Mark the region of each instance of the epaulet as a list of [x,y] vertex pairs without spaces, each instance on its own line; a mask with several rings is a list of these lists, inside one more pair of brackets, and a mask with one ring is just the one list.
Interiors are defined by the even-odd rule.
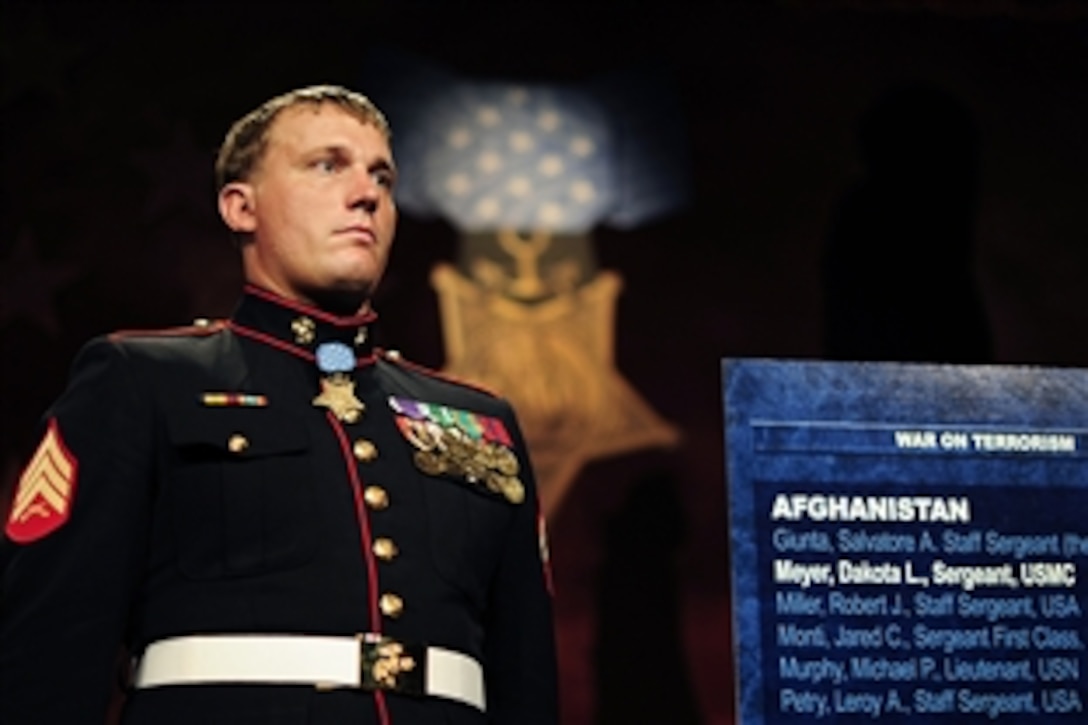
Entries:
[[462,379],[404,359],[399,350],[391,350],[377,349],[377,354],[383,359],[406,369],[411,370],[436,379],[473,390],[495,398],[501,397],[495,392],[475,383],[468,382]]
[[141,330],[131,329],[115,331],[107,337],[112,341],[135,337],[203,337],[218,333],[227,327],[227,320],[211,320],[203,318],[198,318],[190,325],[165,328]]

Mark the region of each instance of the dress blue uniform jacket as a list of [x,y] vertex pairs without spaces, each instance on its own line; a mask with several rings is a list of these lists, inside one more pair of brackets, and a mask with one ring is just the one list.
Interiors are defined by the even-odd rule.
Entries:
[[[6,725],[103,722],[117,671],[119,644],[137,657],[149,643],[176,636],[241,633],[339,635],[373,632],[406,642],[439,646],[472,656],[484,666],[487,712],[442,697],[342,688],[265,684],[187,684],[129,690],[121,719],[125,724],[303,724],[555,723],[557,717],[554,639],[547,569],[536,492],[526,450],[511,409],[503,400],[405,363],[371,347],[367,317],[337,318],[249,286],[231,320],[182,330],[114,335],[89,342],[76,361],[68,389],[45,415],[77,464],[68,519],[48,534],[24,543],[12,543],[0,601],[0,721]],[[414,459],[419,448],[399,425],[396,401],[423,404],[423,409],[467,414],[475,421],[501,421],[516,459],[524,500],[459,476],[424,471]],[[313,402],[321,388],[313,351],[331,340],[351,346],[358,360],[349,375],[365,410],[356,422],[346,422]]]

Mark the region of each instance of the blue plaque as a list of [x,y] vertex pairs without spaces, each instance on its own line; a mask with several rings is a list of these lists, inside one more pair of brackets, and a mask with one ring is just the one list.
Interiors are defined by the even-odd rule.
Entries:
[[739,723],[754,725],[803,722],[1002,723],[1088,723],[1088,469],[1088,370],[1017,367],[747,360],[725,360],[723,368]]

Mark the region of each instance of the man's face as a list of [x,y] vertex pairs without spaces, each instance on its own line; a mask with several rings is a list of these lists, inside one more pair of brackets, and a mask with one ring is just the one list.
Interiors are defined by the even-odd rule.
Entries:
[[389,143],[380,130],[332,104],[302,105],[283,110],[272,123],[264,155],[247,184],[252,239],[243,249],[243,263],[247,280],[290,298],[315,304],[334,299],[365,307],[385,269],[395,232],[396,210],[392,194],[395,175]]

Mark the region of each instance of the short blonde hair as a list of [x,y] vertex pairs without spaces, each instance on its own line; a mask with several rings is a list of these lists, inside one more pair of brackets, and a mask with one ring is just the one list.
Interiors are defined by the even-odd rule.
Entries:
[[332,104],[350,113],[362,122],[376,127],[385,137],[387,141],[391,139],[391,131],[385,116],[370,99],[359,93],[334,85],[316,85],[291,91],[269,100],[234,123],[228,132],[218,154],[215,166],[217,190],[232,182],[247,180],[261,161],[267,146],[268,134],[273,122],[282,111],[303,104],[318,106],[325,104]]

